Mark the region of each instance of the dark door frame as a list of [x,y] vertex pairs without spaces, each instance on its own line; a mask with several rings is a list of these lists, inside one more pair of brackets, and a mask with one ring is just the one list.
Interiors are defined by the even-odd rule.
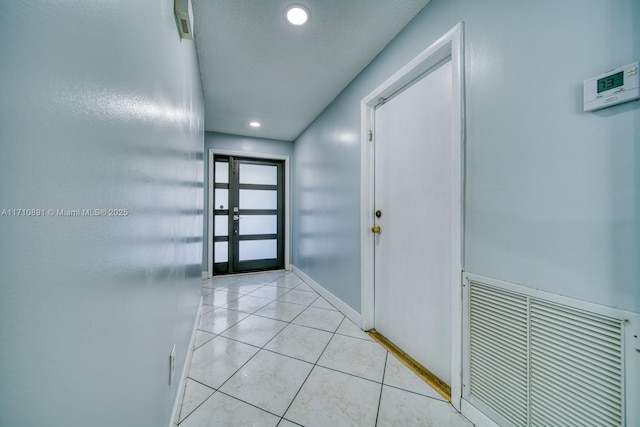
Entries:
[[205,237],[207,244],[207,259],[204,265],[206,269],[203,273],[203,278],[211,278],[213,275],[213,231],[214,205],[213,207],[214,186],[208,184],[213,182],[214,177],[213,156],[228,156],[259,161],[264,160],[282,161],[284,173],[284,197],[283,201],[284,207],[284,225],[283,229],[284,253],[284,269],[290,270],[291,248],[291,238],[290,199],[291,189],[290,170],[290,157],[285,155],[240,152],[227,150],[209,149],[207,159],[208,170],[207,185],[208,205],[206,221],[207,226],[205,232]]
[[[228,189],[228,209],[221,210],[214,207],[212,215],[226,215],[228,219],[227,236],[213,236],[214,242],[221,241],[228,242],[227,263],[214,263],[214,274],[242,273],[284,268],[284,162],[280,160],[260,159],[245,157],[214,155],[214,177],[215,175],[215,165],[219,162],[228,164],[229,177],[228,184],[221,184],[213,183],[214,189]],[[272,234],[240,235],[240,217],[255,215],[272,215],[276,214],[278,219],[276,233]],[[257,241],[259,240],[276,240],[278,244],[276,258],[270,259],[248,260],[240,261],[240,246],[242,241]],[[240,168],[242,164],[249,165],[256,165],[275,166],[277,171],[276,185],[250,184],[240,183]],[[240,194],[241,190],[256,190],[277,191],[276,209],[241,209],[240,204]]]

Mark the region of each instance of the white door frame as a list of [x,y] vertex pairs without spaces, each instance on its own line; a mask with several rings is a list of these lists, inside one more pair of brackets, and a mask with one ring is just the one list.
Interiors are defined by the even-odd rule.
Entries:
[[214,155],[223,156],[231,156],[249,158],[273,160],[284,160],[285,181],[284,208],[285,221],[284,240],[285,247],[284,256],[284,268],[290,271],[291,233],[290,208],[290,157],[283,155],[267,154],[237,151],[209,149],[208,158],[209,163],[208,172],[208,207],[207,216],[208,228],[206,237],[208,244],[207,262],[208,266],[207,275],[210,279],[213,275],[213,236],[211,232],[213,229],[213,197],[214,190],[213,181],[213,161]]
[[462,388],[462,273],[463,259],[464,153],[465,124],[464,109],[464,26],[461,21],[434,43],[398,71],[361,101],[361,285],[362,329],[367,330],[373,328],[375,320],[374,303],[374,236],[371,230],[374,224],[374,148],[369,138],[374,128],[375,107],[401,90],[434,66],[449,58],[452,62],[453,82],[452,105],[452,174],[453,184],[452,207],[451,276],[453,280],[451,284],[451,329],[452,333],[451,364],[452,368],[451,377],[452,405],[460,411]]

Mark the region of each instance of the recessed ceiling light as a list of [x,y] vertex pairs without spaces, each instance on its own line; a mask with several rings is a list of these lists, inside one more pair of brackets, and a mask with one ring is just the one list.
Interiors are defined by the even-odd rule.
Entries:
[[254,128],[257,128],[261,126],[261,123],[256,121],[253,121],[249,123],[250,126]]
[[308,21],[309,17],[309,12],[307,8],[299,4],[293,4],[286,8],[285,15],[288,22],[294,25],[299,26],[304,24]]

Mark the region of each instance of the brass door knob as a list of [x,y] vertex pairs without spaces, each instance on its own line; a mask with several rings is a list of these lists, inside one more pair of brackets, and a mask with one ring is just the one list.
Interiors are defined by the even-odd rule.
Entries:
[[379,226],[376,226],[372,227],[371,231],[375,234],[380,234],[381,232],[381,227]]

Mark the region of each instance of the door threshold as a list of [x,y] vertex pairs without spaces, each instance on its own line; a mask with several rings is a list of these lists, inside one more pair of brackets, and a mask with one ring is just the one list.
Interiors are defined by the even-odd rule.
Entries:
[[365,332],[372,338],[398,359],[408,368],[420,378],[435,390],[449,402],[451,403],[451,387],[432,373],[427,369],[377,331],[374,328]]
[[256,275],[266,273],[272,273],[283,272],[285,273],[289,271],[281,267],[276,267],[278,268],[268,269],[253,270],[245,271],[233,272],[217,273],[212,277],[220,277],[240,275]]

